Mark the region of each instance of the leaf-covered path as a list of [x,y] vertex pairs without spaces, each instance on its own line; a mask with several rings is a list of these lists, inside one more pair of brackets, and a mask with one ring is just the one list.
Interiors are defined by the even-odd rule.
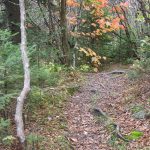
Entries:
[[[142,121],[144,120],[137,120],[132,117],[131,113],[125,105],[126,101],[124,97],[124,93],[131,85],[128,80],[125,74],[118,74],[102,73],[92,74],[92,73],[87,75],[86,82],[74,96],[72,96],[67,108],[67,116],[69,132],[69,138],[75,150],[112,150],[124,148],[135,150],[138,148],[138,144],[139,142],[139,147],[143,147],[150,146],[148,141],[150,137],[149,138],[150,133],[149,128],[149,120]],[[98,118],[95,117],[92,112],[93,108],[99,108],[101,109],[112,118],[114,122],[118,124],[121,129],[122,134],[126,134],[130,132],[134,129],[137,130],[144,131],[145,141],[140,140],[129,143],[127,147],[124,147],[126,143],[124,141],[118,140],[114,141],[114,146],[111,145],[113,141],[111,138],[112,134],[106,126],[106,122],[102,120],[102,121],[98,122]],[[120,144],[120,147],[116,146]]]

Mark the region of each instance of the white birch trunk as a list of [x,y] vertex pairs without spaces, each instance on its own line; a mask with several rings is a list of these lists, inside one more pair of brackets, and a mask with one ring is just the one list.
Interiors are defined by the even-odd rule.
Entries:
[[24,72],[24,85],[22,90],[18,98],[17,97],[17,102],[16,109],[15,118],[17,130],[17,135],[21,143],[23,143],[25,142],[24,125],[23,118],[22,113],[23,115],[23,110],[24,102],[30,90],[30,75],[29,64],[29,60],[27,54],[26,38],[25,21],[25,7],[24,0],[19,0],[20,8],[20,13],[21,29],[21,43],[20,47],[22,60],[23,64]]

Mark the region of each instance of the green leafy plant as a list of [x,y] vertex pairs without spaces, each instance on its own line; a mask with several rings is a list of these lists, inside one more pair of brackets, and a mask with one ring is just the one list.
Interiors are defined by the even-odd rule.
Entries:
[[3,141],[3,139],[7,137],[9,133],[8,130],[10,126],[10,121],[8,118],[7,120],[3,118],[0,118],[0,140]]
[[42,104],[42,99],[43,101],[44,94],[41,88],[34,86],[31,88],[31,91],[29,95],[29,101],[28,105],[32,105],[32,109],[34,104],[35,108],[37,106],[41,104]]
[[16,141],[16,138],[11,135],[7,136],[6,137],[2,139],[2,141],[5,145],[9,145],[10,147],[11,143],[12,145],[15,139]]
[[130,134],[126,137],[130,140],[136,140],[142,137],[143,136],[143,132],[137,131],[134,131],[130,132]]
[[89,65],[83,64],[85,65],[81,65],[79,69],[81,72],[89,72],[91,69]]
[[38,85],[43,87],[44,85],[55,86],[59,83],[60,75],[60,73],[59,72],[63,69],[59,66],[55,65],[51,63],[50,65],[43,65],[39,67],[35,66],[31,68],[31,78],[33,79],[32,81],[34,85]]
[[146,36],[143,40],[140,41],[140,45],[137,52],[139,59],[135,60],[133,65],[132,68],[134,70],[129,73],[129,76],[131,79],[139,77],[144,74],[149,74],[150,72],[150,38]]
[[4,128],[8,128],[8,127],[10,124],[10,120],[9,119],[5,120],[2,118],[0,120],[0,130],[3,130]]
[[27,139],[27,143],[28,149],[29,147],[34,150],[40,149],[40,141],[41,143],[44,139],[44,137],[33,133],[32,133],[28,135],[26,139]]
[[40,142],[45,138],[36,134],[31,133],[31,135],[30,133],[27,137],[27,142],[31,143],[30,144],[34,142]]
[[141,105],[135,105],[131,107],[131,109],[132,113],[136,113],[141,111],[144,110],[143,106]]
[[16,93],[11,93],[13,94],[4,94],[6,95],[3,94],[0,98],[0,111],[5,109],[6,106],[10,103],[11,99],[15,97],[16,95]]

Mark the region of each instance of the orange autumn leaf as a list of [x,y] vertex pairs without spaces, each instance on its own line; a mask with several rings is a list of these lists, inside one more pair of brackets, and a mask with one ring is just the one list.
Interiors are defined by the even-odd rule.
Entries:
[[120,18],[118,17],[114,18],[112,21],[112,25],[111,26],[114,30],[118,30],[120,27],[120,23],[119,25],[120,21]]
[[125,19],[124,15],[121,15],[119,16],[121,20],[125,20]]
[[122,25],[120,25],[120,28],[121,30],[125,30],[125,27]]
[[67,6],[72,7],[76,7],[80,5],[74,0],[67,0]]
[[98,23],[100,28],[103,28],[105,25],[105,19],[103,18],[101,19],[97,19],[96,22]]
[[114,6],[114,11],[117,12],[121,12],[122,11],[121,7],[117,5],[118,6]]

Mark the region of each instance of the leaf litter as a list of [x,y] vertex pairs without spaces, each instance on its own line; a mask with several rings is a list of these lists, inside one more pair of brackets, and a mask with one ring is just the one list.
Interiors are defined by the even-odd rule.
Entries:
[[[148,78],[144,78],[139,81],[131,81],[128,79],[126,74],[113,74],[106,72],[102,73],[92,73],[86,74],[86,80],[82,87],[80,87],[80,92],[76,92],[72,97],[69,102],[66,110],[68,125],[69,133],[68,138],[72,144],[75,150],[124,150],[135,150],[139,149],[142,150],[146,149],[150,149],[150,119],[142,118],[144,119],[138,119],[134,118],[131,110],[131,106],[134,105],[139,104],[143,106],[145,110],[149,110],[150,102],[147,102],[148,98],[150,98],[150,82]],[[126,142],[119,138],[114,136],[112,132],[109,131],[106,125],[104,120],[98,121],[90,110],[94,108],[100,108],[105,113],[120,127],[121,133],[127,137],[133,133],[141,133],[142,136],[136,139],[131,140],[130,142]]]

